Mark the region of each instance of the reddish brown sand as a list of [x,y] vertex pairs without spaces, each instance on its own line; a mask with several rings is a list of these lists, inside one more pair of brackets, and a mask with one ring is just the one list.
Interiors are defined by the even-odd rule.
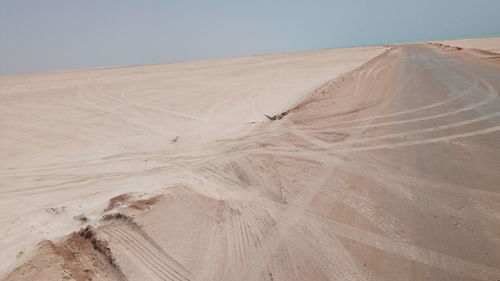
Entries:
[[[63,93],[57,93],[58,81],[52,81],[55,97],[45,93],[37,99],[22,93],[20,82],[3,88],[2,100],[10,103],[10,113],[30,108],[34,118],[46,118],[46,127],[21,131],[22,123],[5,117],[9,126],[21,126],[8,132],[31,137],[23,143],[2,142],[3,156],[13,162],[2,166],[3,178],[12,185],[1,188],[7,208],[2,236],[11,244],[1,256],[7,263],[4,280],[420,280],[500,280],[500,99],[500,63],[496,53],[432,44],[410,44],[370,50],[371,56],[364,56],[364,65],[321,85],[305,97],[295,94],[295,104],[285,108],[286,101],[271,97],[283,110],[263,111],[259,120],[244,120],[245,116],[230,117],[234,108],[223,113],[211,110],[223,108],[219,104],[189,112],[164,105],[186,102],[186,97],[161,98],[161,86],[150,85],[155,95],[145,92],[142,103],[135,94],[133,103],[126,94],[128,81],[137,76],[121,73],[114,78],[123,86],[123,96],[107,92],[105,86],[78,86],[103,94],[87,99],[83,93],[80,101],[91,103],[98,118],[89,118],[83,108],[68,108],[70,118],[81,115],[80,127],[63,142],[60,136],[66,132],[55,125],[71,126],[54,117],[35,114],[67,102]],[[172,133],[157,118],[164,109],[178,118],[206,118],[202,123],[184,122],[185,130],[171,125]],[[151,129],[150,139],[139,139],[124,132]],[[45,157],[32,157],[39,141]],[[25,148],[19,155],[8,154],[8,146],[14,149]],[[249,99],[246,105],[261,108],[257,99]],[[115,126],[114,130],[96,122],[101,119]],[[66,201],[51,205],[50,195]],[[272,83],[264,82],[268,94],[273,95]],[[89,224],[94,227],[64,236]],[[306,74],[288,72],[287,77],[301,77]],[[69,152],[64,149],[74,149],[77,142],[83,149]],[[278,63],[284,62],[300,58],[292,55]],[[202,104],[203,95],[191,94]],[[121,101],[130,101],[126,108],[119,106]],[[42,109],[37,109],[38,100],[44,101]],[[75,161],[65,161],[70,152]],[[29,243],[50,239],[35,246]],[[147,74],[153,79],[155,73],[148,69]],[[49,136],[59,144],[51,146]],[[24,83],[25,88],[41,85]],[[214,120],[223,116],[224,120],[216,124]],[[100,144],[89,149],[87,143]],[[200,130],[188,134],[194,127]]]

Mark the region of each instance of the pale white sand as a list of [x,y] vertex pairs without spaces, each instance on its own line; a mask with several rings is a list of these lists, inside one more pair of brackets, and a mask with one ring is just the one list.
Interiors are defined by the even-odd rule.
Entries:
[[500,37],[495,37],[491,38],[486,38],[466,39],[450,40],[438,41],[448,45],[461,47],[464,48],[472,48],[485,50],[487,51],[500,53]]
[[[173,174],[165,173],[151,174],[151,170],[163,165],[159,159],[149,161],[152,155],[173,156],[198,155],[211,152],[209,145],[219,139],[234,138],[252,130],[261,122],[267,120],[264,114],[272,115],[285,110],[311,91],[327,81],[356,68],[385,51],[382,47],[351,48],[222,59],[180,63],[28,75],[0,76],[0,178],[0,277],[26,259],[26,255],[16,258],[20,250],[29,254],[34,244],[44,239],[54,239],[77,229],[73,216],[83,213],[98,216],[109,198],[128,191],[152,193],[161,188],[177,183],[197,181],[186,172]],[[134,177],[125,175],[136,172]]]

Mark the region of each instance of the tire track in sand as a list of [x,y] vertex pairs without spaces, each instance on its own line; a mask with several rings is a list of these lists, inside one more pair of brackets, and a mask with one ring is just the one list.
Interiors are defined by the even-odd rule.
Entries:
[[471,110],[490,103],[498,97],[498,93],[497,93],[492,85],[484,80],[480,78],[478,78],[486,87],[488,90],[488,94],[485,99],[473,104],[470,104],[464,107],[451,111],[423,117],[407,119],[395,121],[377,123],[373,123],[362,125],[347,127],[342,127],[337,130],[343,130],[363,128],[381,127],[382,126],[396,125],[410,123],[419,121],[432,120],[438,118],[445,117],[458,114],[462,112]]
[[[373,116],[351,120],[341,121],[332,123],[327,127],[346,124],[372,120],[377,119],[393,117],[407,114],[425,110],[430,109],[450,103],[459,99],[462,97],[469,95],[472,90],[477,87],[477,83],[475,83],[474,86],[469,89],[463,93],[459,94],[455,94],[451,96],[447,99],[434,103],[419,107],[408,110],[401,111],[384,114],[381,114]],[[321,131],[321,128],[312,129],[304,128],[310,131]]]
[[157,246],[148,241],[148,239],[135,231],[122,226],[109,225],[102,227],[102,232],[122,243],[122,244],[129,252],[129,257],[142,265],[143,266],[138,265],[141,269],[145,269],[153,274],[162,280],[184,281],[188,281],[191,279],[187,276],[191,275],[188,270],[174,259],[164,253],[161,249],[157,249]]
[[354,241],[394,254],[434,267],[455,273],[459,276],[468,276],[475,279],[487,281],[496,280],[500,277],[500,269],[495,268],[450,256],[404,242],[397,241],[375,234],[356,228],[346,224],[308,213],[306,219],[314,219],[330,226],[331,231],[335,234],[348,239]]

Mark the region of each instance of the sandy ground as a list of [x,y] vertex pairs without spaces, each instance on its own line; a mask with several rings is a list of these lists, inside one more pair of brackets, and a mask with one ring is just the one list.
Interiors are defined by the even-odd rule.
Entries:
[[176,64],[0,77],[1,166],[0,197],[0,275],[5,280],[462,280],[500,280],[500,99],[500,62],[496,53],[428,44],[411,44],[384,48],[368,47],[202,61]]
[[495,37],[497,38],[485,38],[471,39],[467,39],[449,40],[441,41],[441,43],[453,46],[456,46],[464,48],[471,48],[484,50],[493,52],[500,53],[500,37]]

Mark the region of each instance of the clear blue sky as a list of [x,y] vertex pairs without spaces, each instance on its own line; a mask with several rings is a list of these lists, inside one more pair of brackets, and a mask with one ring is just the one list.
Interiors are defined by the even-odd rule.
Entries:
[[294,51],[397,42],[474,36],[500,32],[500,0],[344,0],[340,1],[302,0],[255,0],[201,1],[132,0],[0,0],[0,74],[7,74],[124,65],[157,63],[199,59]]

